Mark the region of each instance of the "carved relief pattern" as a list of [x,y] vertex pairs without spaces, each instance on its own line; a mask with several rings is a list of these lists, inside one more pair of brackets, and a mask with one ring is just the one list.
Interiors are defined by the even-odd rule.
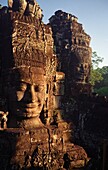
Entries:
[[36,38],[36,31],[34,25],[30,25],[23,23],[16,22],[15,29],[14,29],[12,37],[13,37],[12,42],[13,48],[13,52],[14,58],[16,62],[15,63],[19,65],[21,64],[21,63],[26,65],[26,64],[28,65],[37,66],[37,63],[35,62],[43,62],[44,60],[44,59],[41,52],[43,48],[39,48],[39,41],[40,41],[41,44],[41,40],[39,40]]

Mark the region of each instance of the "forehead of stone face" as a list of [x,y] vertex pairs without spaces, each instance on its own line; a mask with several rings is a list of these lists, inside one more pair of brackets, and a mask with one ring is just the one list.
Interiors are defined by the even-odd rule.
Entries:
[[27,68],[29,67],[26,67],[18,69],[19,77],[19,81],[24,81],[28,83],[32,83],[31,84],[33,83],[38,84],[36,83],[44,81],[44,70],[42,68],[36,67],[31,67]]
[[26,82],[31,84],[35,83],[34,84],[40,83],[38,82],[43,82],[44,85],[44,69],[39,67],[18,67],[20,68],[16,68],[9,71],[7,75],[7,72],[5,76],[4,74],[4,80],[6,85],[6,82],[9,82],[11,84],[16,84],[16,83],[21,81]]

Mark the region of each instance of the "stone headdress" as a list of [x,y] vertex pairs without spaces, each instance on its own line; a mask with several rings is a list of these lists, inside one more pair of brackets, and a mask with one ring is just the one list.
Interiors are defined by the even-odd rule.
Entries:
[[[5,83],[9,82],[13,82],[19,78],[20,78],[23,74],[24,78],[30,79],[29,78],[33,71],[36,75],[40,74],[38,75],[44,74],[45,62],[44,47],[44,43],[42,37],[42,29],[39,23],[39,21],[34,18],[27,16],[22,15],[19,13],[15,13],[11,12],[13,13],[9,13],[1,18],[1,33],[3,36],[2,43],[0,51],[1,55],[1,69],[3,81]],[[39,38],[39,34],[41,34],[40,37]]]
[[[40,80],[42,80],[41,76],[42,76],[42,78],[44,73],[46,78],[45,81],[46,89],[45,99],[46,105],[45,103],[44,108],[45,112],[49,112],[52,111],[53,105],[53,91],[54,81],[56,70],[56,57],[53,53],[53,45],[52,32],[49,26],[44,25],[40,20],[35,18],[35,17],[23,15],[19,12],[10,12],[1,16],[0,21],[1,25],[0,29],[0,33],[3,35],[2,38],[2,42],[0,48],[1,63],[2,81],[2,85],[4,86],[11,85],[11,83],[16,83],[18,79],[19,80],[23,79],[29,81],[33,80],[34,78]],[[32,79],[29,78],[32,77]]]

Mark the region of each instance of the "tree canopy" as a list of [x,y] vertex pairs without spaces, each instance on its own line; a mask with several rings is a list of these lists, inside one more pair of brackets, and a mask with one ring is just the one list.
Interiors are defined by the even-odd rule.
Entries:
[[108,95],[108,66],[104,66],[101,68],[99,68],[99,62],[100,64],[103,60],[103,58],[99,56],[98,56],[96,52],[93,52],[92,55],[92,60],[91,71],[91,75],[90,82],[93,87],[94,91],[100,95]]
[[103,80],[102,74],[98,69],[99,63],[103,61],[103,57],[102,59],[100,56],[99,57],[95,51],[92,53],[92,60],[91,69],[91,73],[90,82],[93,87],[96,83],[97,82],[101,82],[99,81]]

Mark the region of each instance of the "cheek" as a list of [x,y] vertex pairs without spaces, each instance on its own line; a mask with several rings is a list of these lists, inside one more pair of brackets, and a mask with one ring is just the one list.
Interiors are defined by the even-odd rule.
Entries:
[[24,96],[24,92],[20,91],[17,91],[16,94],[17,101],[23,100],[22,99]]
[[8,93],[8,97],[9,101],[19,101],[23,98],[24,94],[23,92],[17,91],[14,89],[10,89]]
[[22,91],[16,91],[16,89],[14,87],[12,88],[13,87],[9,88],[8,87],[7,96],[10,102],[14,102],[19,101],[23,98],[24,94]]

